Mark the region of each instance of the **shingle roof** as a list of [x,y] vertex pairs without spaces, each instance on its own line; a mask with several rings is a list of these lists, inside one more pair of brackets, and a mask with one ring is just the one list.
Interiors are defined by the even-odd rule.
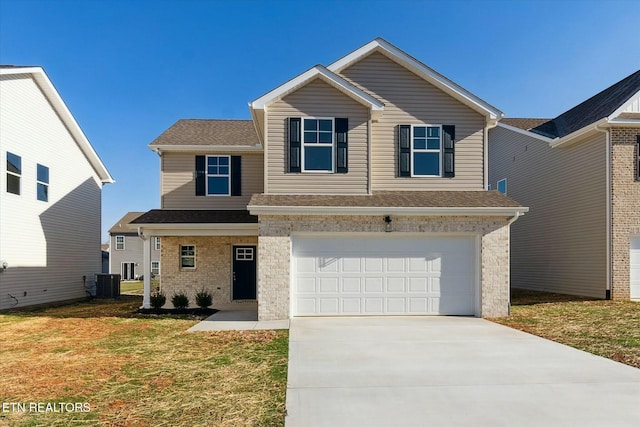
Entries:
[[190,223],[203,224],[210,224],[223,223],[227,224],[240,223],[258,223],[257,216],[250,215],[247,210],[176,210],[154,209],[145,213],[131,223],[135,224],[186,224]]
[[515,127],[525,130],[529,130],[540,125],[549,121],[551,119],[533,118],[505,118],[500,121],[501,123]]
[[169,145],[200,145],[205,146],[209,145],[242,146],[255,146],[259,144],[258,137],[252,120],[220,120],[198,119],[180,119],[160,135],[150,145],[151,147]]
[[379,191],[369,195],[291,195],[255,194],[249,203],[250,206],[288,206],[297,207],[308,206],[312,207],[319,206],[338,207],[342,206],[365,207],[439,207],[447,208],[486,207],[522,207],[520,204],[501,193],[495,190],[492,191]]
[[109,229],[109,233],[112,234],[123,233],[127,233],[136,232],[135,228],[129,226],[129,223],[143,214],[145,212],[128,212],[119,220]]
[[530,131],[546,136],[554,138],[561,138],[599,120],[608,116],[620,107],[636,93],[640,90],[640,69],[629,76],[555,118],[539,125]]

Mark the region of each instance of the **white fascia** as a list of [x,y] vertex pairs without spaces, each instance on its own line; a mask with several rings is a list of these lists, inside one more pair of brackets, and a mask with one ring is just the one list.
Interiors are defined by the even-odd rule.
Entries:
[[260,145],[250,146],[216,145],[171,145],[153,146],[149,145],[149,148],[160,155],[165,151],[184,152],[213,152],[217,153],[244,152],[262,152],[264,148]]
[[529,207],[377,207],[329,206],[262,206],[250,205],[246,207],[252,215],[368,215],[393,215],[418,216],[520,216],[529,211]]
[[327,83],[334,87],[361,104],[370,108],[373,117],[377,120],[384,110],[384,104],[372,96],[361,90],[321,65],[317,65],[269,92],[249,104],[253,116],[253,110],[263,110],[270,104],[282,98],[316,78],[320,78]]
[[339,73],[344,69],[368,55],[373,51],[378,51],[389,57],[424,79],[465,104],[471,108],[487,116],[491,120],[498,120],[504,116],[502,112],[452,81],[401,50],[385,40],[381,38],[376,39],[329,65],[327,69],[335,73]]
[[138,227],[139,233],[144,233],[145,236],[154,236],[158,237],[169,236],[258,236],[258,223],[218,223],[214,224],[208,223],[203,224],[193,223],[186,223],[184,224],[143,224]]
[[497,127],[503,128],[510,131],[523,135],[534,138],[547,143],[552,144],[556,139],[549,138],[523,129],[502,123],[498,121]]
[[77,122],[53,85],[53,84],[42,67],[19,67],[15,68],[0,68],[0,75],[31,75],[34,80],[40,88],[47,99],[69,131],[72,136],[100,179],[102,183],[114,183],[115,181],[108,171]]

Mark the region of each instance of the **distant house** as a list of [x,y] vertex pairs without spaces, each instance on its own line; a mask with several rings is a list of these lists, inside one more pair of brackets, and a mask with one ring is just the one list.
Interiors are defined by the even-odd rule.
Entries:
[[110,273],[109,272],[109,245],[107,244],[103,244],[102,246],[101,244],[102,258],[102,264],[101,273],[106,274]]
[[0,274],[0,309],[46,303],[85,297],[95,274],[101,272],[100,234],[101,230],[101,191],[103,184],[114,181],[48,77],[41,67],[24,67],[0,66],[0,265],[6,266]]
[[[120,274],[122,280],[138,280],[143,274],[143,240],[138,234],[137,227],[128,224],[143,214],[143,212],[129,212],[118,221],[109,229],[110,241],[110,250],[109,273],[114,274]],[[151,256],[151,274],[155,277],[160,276],[160,261],[161,237],[153,238]]]
[[640,70],[553,119],[503,119],[489,134],[489,183],[507,194],[530,207],[531,213],[513,225],[511,236],[511,283],[515,287],[603,298],[626,299],[640,299]]
[[[145,239],[143,268],[149,268],[152,237],[162,237],[162,290],[166,293],[187,292],[193,304],[195,293],[203,289],[212,293],[216,309],[226,304],[255,306],[259,320],[285,319],[297,316],[412,315],[446,315],[505,316],[509,310],[509,228],[528,208],[496,191],[486,191],[487,130],[500,120],[502,112],[383,39],[376,39],[326,67],[318,64],[248,104],[252,120],[179,120],[150,144],[161,160],[161,209],[152,210],[132,221]],[[143,307],[150,304],[150,284],[145,273]]]

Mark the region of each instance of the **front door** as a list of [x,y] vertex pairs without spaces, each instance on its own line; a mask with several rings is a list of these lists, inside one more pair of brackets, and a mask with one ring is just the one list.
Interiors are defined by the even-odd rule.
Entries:
[[232,277],[233,283],[232,288],[233,296],[233,300],[256,300],[256,246],[233,246],[233,270]]

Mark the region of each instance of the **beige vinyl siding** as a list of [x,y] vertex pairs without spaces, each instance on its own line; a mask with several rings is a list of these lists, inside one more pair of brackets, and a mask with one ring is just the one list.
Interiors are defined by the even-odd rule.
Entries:
[[[366,194],[368,190],[367,166],[367,157],[368,109],[319,79],[316,79],[283,99],[274,103],[267,108],[268,134],[267,143],[268,193],[311,194]],[[287,121],[288,117],[345,117],[349,119],[348,147],[348,174],[331,173],[287,173],[288,149]]]
[[[161,160],[161,205],[163,209],[245,209],[252,195],[263,192],[263,153],[231,153],[228,155],[241,155],[241,192],[242,196],[195,196],[195,155],[205,155],[205,153],[181,153],[164,151]],[[223,155],[219,153],[206,153],[212,155]]]
[[499,179],[507,178],[507,195],[531,210],[511,226],[511,282],[513,287],[605,298],[607,268],[606,201],[606,143],[604,134],[598,134],[565,148],[550,148],[548,143],[497,126],[490,131],[489,156],[489,179],[494,190]]
[[[94,274],[101,271],[100,229],[101,223],[101,183],[93,168],[34,80],[30,77],[2,76],[0,80],[0,189],[0,260],[8,262],[9,268],[0,275],[0,309],[87,297],[83,276],[92,283]],[[6,193],[6,152],[21,156],[22,164],[21,195]],[[47,203],[36,199],[37,163],[49,167],[49,194]]]
[[[376,52],[339,73],[347,80],[369,93],[384,103],[385,109],[380,120],[372,123],[372,190],[483,190],[483,154],[484,117],[383,55]],[[397,177],[397,128],[398,124],[439,124],[456,126],[455,163],[455,178],[443,178]]]

